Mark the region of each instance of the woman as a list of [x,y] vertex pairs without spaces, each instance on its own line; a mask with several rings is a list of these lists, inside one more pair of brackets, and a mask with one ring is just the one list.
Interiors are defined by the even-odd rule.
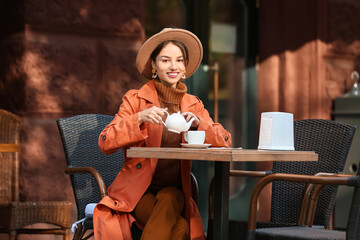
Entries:
[[[168,131],[162,124],[165,110],[171,113],[181,111],[187,122],[194,118],[191,128],[195,130],[204,130],[206,134],[205,142],[217,147],[229,147],[231,143],[231,136],[220,124],[214,123],[200,100],[196,97],[186,93],[187,87],[181,81],[192,75],[201,63],[202,55],[202,45],[198,38],[188,30],[167,28],[147,40],[139,50],[136,61],[138,71],[151,81],[138,90],[131,90],[125,94],[118,113],[113,120],[102,132],[99,137],[99,146],[102,152],[109,154],[123,148],[124,152],[130,147],[180,147],[180,143],[184,141],[182,135]],[[205,239],[201,218],[195,203],[190,196],[190,182],[191,160],[167,160],[131,158],[126,157],[122,169],[108,190],[108,196],[102,199],[95,209],[94,216],[95,240],[122,239],[131,239],[130,227],[134,221],[143,230],[142,239]]]

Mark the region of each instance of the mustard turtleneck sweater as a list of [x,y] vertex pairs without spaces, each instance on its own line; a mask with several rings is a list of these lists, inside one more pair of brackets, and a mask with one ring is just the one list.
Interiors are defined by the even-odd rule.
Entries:
[[[182,188],[181,179],[181,161],[176,160],[172,159],[159,159],[150,187],[150,191],[156,194],[161,188],[171,186],[176,187],[180,189]],[[170,114],[180,111],[180,101],[187,91],[187,87],[184,83],[180,82],[177,84],[176,88],[168,87],[163,84],[157,80],[154,80],[155,86],[159,97],[160,107],[163,108],[167,107]],[[163,130],[161,143],[161,147],[179,147],[182,139],[182,135],[168,131],[164,126]],[[166,119],[167,114],[163,117]]]

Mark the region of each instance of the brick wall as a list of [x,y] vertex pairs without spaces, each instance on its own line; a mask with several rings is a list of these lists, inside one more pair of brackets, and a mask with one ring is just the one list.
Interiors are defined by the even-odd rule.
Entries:
[[73,200],[73,195],[68,175],[64,175],[65,159],[55,119],[85,113],[98,113],[114,115],[117,111],[122,97],[127,90],[140,87],[144,82],[135,67],[136,52],[145,38],[142,24],[143,8],[143,1],[139,0],[126,1],[58,0],[17,0],[13,1],[1,1],[0,6],[0,41],[0,108],[6,109],[21,116],[23,125],[21,137],[20,172],[20,197],[22,201]]

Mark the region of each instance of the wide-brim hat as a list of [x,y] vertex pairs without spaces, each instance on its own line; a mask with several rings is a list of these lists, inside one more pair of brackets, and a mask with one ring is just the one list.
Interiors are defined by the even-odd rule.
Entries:
[[190,77],[197,69],[202,61],[203,53],[203,49],[202,45],[200,41],[196,35],[187,30],[175,28],[166,28],[149,38],[141,47],[138,52],[136,60],[136,65],[140,73],[149,79],[152,79],[152,70],[151,61],[150,57],[155,48],[162,42],[170,40],[174,40],[182,42],[186,47],[188,51],[188,57],[189,61],[186,67],[186,78]]

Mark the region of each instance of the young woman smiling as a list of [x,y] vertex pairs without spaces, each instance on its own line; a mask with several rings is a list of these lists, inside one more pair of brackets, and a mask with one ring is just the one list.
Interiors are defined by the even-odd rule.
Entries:
[[[183,29],[166,28],[146,41],[139,50],[136,61],[138,70],[150,81],[138,90],[131,90],[126,93],[119,110],[112,122],[103,130],[99,137],[99,147],[103,153],[109,154],[123,148],[126,157],[126,149],[130,147],[179,147],[184,140],[182,135],[168,131],[162,124],[165,117],[164,110],[171,114],[180,111],[187,121],[193,120],[191,128],[205,131],[206,135],[205,141],[216,147],[231,147],[231,135],[219,123],[214,123],[199,98],[187,93],[187,87],[182,81],[192,75],[201,63],[203,50],[200,40],[192,33]],[[96,240],[121,239],[131,239],[130,227],[134,222],[143,230],[142,239],[165,239],[205,239],[201,218],[196,205],[190,195],[190,182],[191,160],[162,160],[146,158],[126,158],[122,169],[108,190],[108,196],[104,197],[94,210],[94,231]]]

